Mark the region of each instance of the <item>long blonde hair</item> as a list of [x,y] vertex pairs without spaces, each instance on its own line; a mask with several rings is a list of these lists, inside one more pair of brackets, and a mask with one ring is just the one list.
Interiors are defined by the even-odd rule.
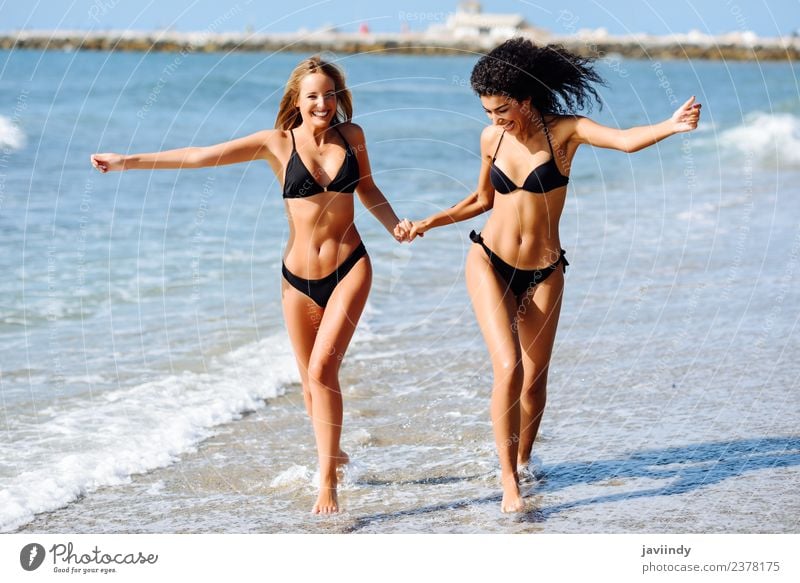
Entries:
[[299,110],[295,104],[299,94],[300,82],[307,75],[315,73],[321,73],[333,80],[335,93],[337,100],[337,107],[335,115],[331,122],[331,126],[350,121],[352,117],[352,96],[345,84],[345,77],[343,71],[335,65],[324,60],[317,54],[300,62],[292,72],[287,81],[285,92],[281,100],[275,124],[275,129],[288,130],[297,127],[303,122]]

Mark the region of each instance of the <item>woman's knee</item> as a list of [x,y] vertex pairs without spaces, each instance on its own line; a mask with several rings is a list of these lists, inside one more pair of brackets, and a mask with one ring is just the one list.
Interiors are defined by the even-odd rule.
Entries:
[[533,394],[545,391],[547,383],[548,367],[536,367],[525,371],[523,383],[523,391],[527,393]]
[[493,370],[496,376],[502,376],[522,374],[523,368],[521,354],[518,350],[515,350],[511,347],[503,347],[491,353],[491,359]]
[[519,391],[522,385],[523,379],[523,369],[520,361],[509,355],[507,358],[493,359],[494,384],[495,389],[515,391]]
[[339,368],[341,360],[337,358],[335,353],[328,355],[328,354],[318,357],[312,357],[309,362],[308,373],[309,386],[312,392],[321,387],[330,387],[336,384]]

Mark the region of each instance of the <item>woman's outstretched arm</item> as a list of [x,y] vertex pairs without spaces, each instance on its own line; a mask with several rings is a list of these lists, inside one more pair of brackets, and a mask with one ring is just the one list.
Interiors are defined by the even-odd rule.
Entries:
[[206,147],[189,147],[158,152],[124,155],[113,153],[94,154],[90,157],[92,165],[101,172],[118,171],[137,169],[165,169],[198,168],[231,164],[269,158],[270,154],[269,142],[278,130],[264,130],[248,136]]
[[481,166],[476,190],[452,207],[443,210],[419,221],[414,221],[410,229],[409,240],[433,228],[470,219],[492,209],[494,201],[495,192],[490,180],[490,165],[492,146],[498,139],[498,129],[494,126],[486,126],[481,135]]
[[580,144],[585,144],[632,153],[652,145],[674,134],[694,130],[697,126],[699,120],[701,104],[695,103],[695,97],[693,96],[682,105],[669,119],[656,124],[625,129],[610,128],[599,124],[588,118],[578,116],[574,118],[574,125],[571,139]]

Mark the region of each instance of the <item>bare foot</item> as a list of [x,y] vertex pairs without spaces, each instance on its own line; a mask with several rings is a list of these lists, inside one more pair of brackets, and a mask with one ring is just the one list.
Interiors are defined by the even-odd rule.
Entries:
[[326,514],[324,515],[338,513],[339,509],[338,504],[337,492],[335,487],[321,487],[318,498],[312,509],[312,514]]
[[350,461],[349,455],[347,453],[340,449],[339,452],[338,457],[337,455],[336,465],[345,465],[349,463]]
[[517,475],[502,479],[503,487],[503,496],[501,504],[501,512],[508,513],[522,512],[524,509],[524,502],[519,490]]
[[520,471],[526,468],[530,462],[530,458],[525,459],[519,458],[517,460],[517,470]]

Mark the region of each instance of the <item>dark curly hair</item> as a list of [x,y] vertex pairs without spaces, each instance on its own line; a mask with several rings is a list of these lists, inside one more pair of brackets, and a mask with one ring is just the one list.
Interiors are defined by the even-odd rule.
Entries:
[[605,85],[604,79],[592,68],[593,59],[579,56],[558,45],[535,46],[530,40],[518,37],[506,41],[481,58],[473,69],[470,80],[472,88],[480,95],[506,95],[518,101],[531,97],[531,104],[544,114],[571,114],[584,108],[591,110],[593,99],[602,109],[602,102],[592,83]]

